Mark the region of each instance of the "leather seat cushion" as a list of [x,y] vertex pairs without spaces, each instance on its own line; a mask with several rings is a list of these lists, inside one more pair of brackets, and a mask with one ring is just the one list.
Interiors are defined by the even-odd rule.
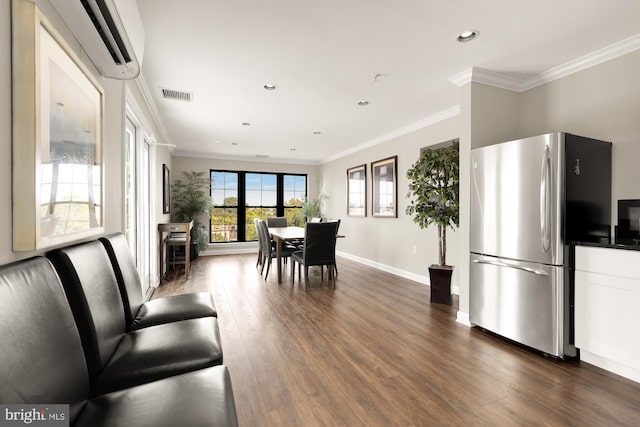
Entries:
[[201,292],[197,293],[184,294],[160,298],[148,301],[140,306],[139,310],[129,329],[136,329],[188,319],[192,319],[204,317],[217,317],[217,313],[212,295],[208,292]]
[[125,334],[122,340],[105,367],[98,376],[94,388],[94,394],[102,394],[194,370],[222,364],[223,356],[217,319],[213,317],[192,319],[140,329]]
[[234,427],[238,425],[235,405],[229,373],[225,366],[216,366],[205,369],[180,375],[97,397],[88,402],[80,414],[74,426],[101,427],[117,427],[121,426],[154,427],[196,427],[207,426],[224,427],[229,426]]

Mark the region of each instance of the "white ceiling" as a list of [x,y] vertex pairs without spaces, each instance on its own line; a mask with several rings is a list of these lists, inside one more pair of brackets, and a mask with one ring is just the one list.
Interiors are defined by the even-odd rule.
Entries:
[[[541,74],[629,38],[633,49],[640,47],[640,0],[540,0],[534,1],[494,0],[232,0],[137,0],[146,33],[143,76],[155,103],[166,142],[177,145],[176,153],[215,157],[252,159],[298,163],[319,163],[380,140],[403,129],[411,128],[454,110],[459,101],[459,88],[448,79],[473,67],[499,73],[523,82],[534,82]],[[162,99],[160,87],[193,93],[193,103]],[[473,42],[459,43],[456,39],[460,31],[477,29],[481,35]],[[276,91],[265,91],[264,84],[277,84]],[[363,99],[370,102],[365,108],[356,104]]]

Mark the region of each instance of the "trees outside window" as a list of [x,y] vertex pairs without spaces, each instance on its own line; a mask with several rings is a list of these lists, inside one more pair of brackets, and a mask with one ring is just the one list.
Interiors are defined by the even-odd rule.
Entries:
[[254,223],[254,218],[265,219],[270,216],[287,216],[289,225],[300,225],[298,212],[301,208],[306,197],[307,175],[275,173],[236,171],[211,170],[212,186],[211,194],[213,205],[211,216],[211,227],[210,242],[233,242],[254,241],[258,240],[257,234]]

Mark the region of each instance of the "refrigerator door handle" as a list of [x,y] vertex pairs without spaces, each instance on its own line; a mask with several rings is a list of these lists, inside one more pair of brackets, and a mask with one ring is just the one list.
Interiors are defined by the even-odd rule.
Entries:
[[515,265],[502,262],[498,261],[488,260],[481,260],[475,259],[471,262],[479,264],[485,264],[502,267],[512,268],[528,272],[536,275],[543,276],[548,276],[549,274],[545,271],[523,266]]
[[544,252],[548,252],[551,242],[551,228],[549,222],[551,215],[551,193],[550,189],[551,181],[551,161],[549,149],[549,146],[545,146],[545,148],[542,165],[542,170],[540,186],[540,215],[541,237],[542,248]]

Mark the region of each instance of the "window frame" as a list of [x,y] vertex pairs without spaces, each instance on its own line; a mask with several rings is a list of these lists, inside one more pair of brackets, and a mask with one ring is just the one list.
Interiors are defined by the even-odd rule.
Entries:
[[[211,209],[220,208],[231,208],[236,209],[236,219],[237,223],[236,230],[236,240],[232,241],[212,241],[212,219],[209,220],[209,244],[215,244],[254,242],[258,240],[246,240],[247,214],[246,216],[247,209],[275,209],[275,216],[285,216],[285,209],[302,209],[304,201],[301,201],[300,206],[285,206],[285,202],[284,198],[285,190],[284,186],[285,176],[302,176],[305,180],[304,198],[306,199],[308,195],[308,174],[304,173],[293,173],[261,171],[238,170],[222,169],[210,169],[209,173],[213,183],[213,173],[233,173],[237,175],[237,206],[215,205]],[[247,205],[247,184],[246,179],[248,174],[272,175],[276,175],[276,202],[275,206],[258,205]],[[210,193],[213,200],[213,195],[214,185],[212,184]]]

